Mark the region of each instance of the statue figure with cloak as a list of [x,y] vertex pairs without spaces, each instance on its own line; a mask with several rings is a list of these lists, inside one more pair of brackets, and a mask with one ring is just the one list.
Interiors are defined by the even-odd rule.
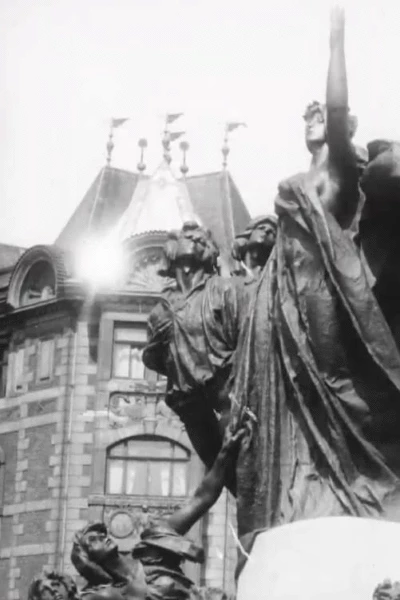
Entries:
[[363,253],[373,275],[373,291],[387,322],[398,345],[400,341],[400,271],[398,267],[400,260],[400,239],[399,235],[400,213],[400,143],[383,139],[373,140],[368,145],[369,161],[361,180],[361,186],[366,196],[366,202],[361,216],[360,227],[360,241]]
[[258,279],[270,255],[276,239],[276,215],[266,215],[257,217],[251,220],[244,231],[236,236],[232,248],[232,257],[239,262],[242,267],[237,274],[245,276],[245,284],[249,284]]
[[343,8],[334,8],[331,14],[330,37],[330,55],[325,106],[315,103],[309,106],[305,115],[307,147],[312,157],[309,171],[295,176],[280,184],[275,206],[278,221],[275,247],[254,289],[247,322],[238,342],[235,383],[231,394],[234,410],[248,409],[254,416],[255,424],[251,440],[240,451],[237,464],[238,529],[245,547],[257,531],[302,519],[324,516],[344,515],[398,519],[400,472],[400,355],[390,328],[373,292],[374,277],[359,243],[359,222],[365,198],[360,188],[360,159],[352,140],[356,121],[349,113],[344,45],[345,23]]
[[165,247],[165,269],[161,270],[161,274],[171,279],[172,283],[165,288],[162,299],[149,316],[148,325],[148,342],[143,353],[143,362],[150,369],[167,376],[168,382],[166,402],[182,421],[193,447],[207,468],[211,468],[222,444],[224,430],[230,416],[230,378],[241,318],[240,312],[246,308],[242,298],[243,285],[232,278],[225,278],[218,275],[217,260],[219,252],[210,232],[194,222],[184,223],[180,232],[171,232]]

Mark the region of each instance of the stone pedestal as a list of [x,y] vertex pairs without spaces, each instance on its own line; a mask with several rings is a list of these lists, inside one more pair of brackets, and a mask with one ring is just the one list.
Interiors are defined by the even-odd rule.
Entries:
[[400,540],[400,523],[350,517],[332,517],[303,521],[278,527],[261,534],[256,538],[250,557],[239,578],[237,600],[322,600],[372,600],[373,590],[385,579],[400,580],[400,565],[398,548]]

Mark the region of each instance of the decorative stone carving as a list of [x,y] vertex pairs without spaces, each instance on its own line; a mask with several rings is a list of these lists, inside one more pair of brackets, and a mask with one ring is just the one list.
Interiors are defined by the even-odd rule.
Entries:
[[149,291],[161,292],[167,283],[165,278],[161,277],[158,272],[163,264],[163,253],[162,248],[146,248],[134,254],[131,261],[131,268],[128,277],[127,283],[130,288]]
[[109,524],[109,528],[110,532],[114,537],[119,538],[125,538],[131,535],[134,530],[134,523],[131,517],[128,512],[124,511],[118,511],[113,514],[110,520]]
[[165,519],[175,512],[180,505],[176,503],[167,502],[163,503],[159,502],[150,504],[141,504],[137,503],[128,505],[126,501],[123,506],[120,506],[116,498],[116,506],[106,506],[104,510],[104,521],[113,537],[117,539],[121,550],[130,549],[140,540],[140,535],[144,530]]
[[108,410],[108,416],[111,427],[126,427],[129,423],[140,422],[144,420],[156,422],[163,421],[172,424],[180,421],[177,417],[166,404],[164,394],[157,391],[149,391],[144,388],[149,386],[143,386],[143,391],[127,392],[115,392],[110,395]]

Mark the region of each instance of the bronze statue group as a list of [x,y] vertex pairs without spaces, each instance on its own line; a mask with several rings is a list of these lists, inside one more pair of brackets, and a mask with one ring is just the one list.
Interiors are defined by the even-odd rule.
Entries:
[[[400,464],[400,242],[400,143],[379,139],[368,144],[368,152],[354,146],[352,140],[358,122],[349,112],[344,43],[345,26],[343,9],[336,8],[331,12],[330,55],[325,104],[311,103],[304,114],[306,144],[312,158],[309,170],[279,184],[274,215],[254,219],[236,239],[231,253],[237,265],[229,279],[219,275],[217,246],[209,232],[196,223],[186,223],[180,232],[171,232],[165,246],[166,287],[162,300],[148,319],[149,340],[142,357],[147,367],[167,376],[167,403],[183,423],[194,448],[209,471],[192,499],[167,521],[144,532],[129,561],[119,555],[102,524],[91,525],[77,535],[71,561],[89,584],[78,596],[73,584],[65,579],[65,594],[48,598],[159,598],[182,599],[212,592],[198,589],[181,572],[182,559],[201,561],[201,551],[185,540],[184,534],[211,507],[225,485],[237,498],[238,534],[242,546],[250,553],[255,534],[270,527],[318,516],[349,515],[399,520]],[[34,582],[29,600],[46,598],[41,590],[60,585],[60,576],[52,574]]]

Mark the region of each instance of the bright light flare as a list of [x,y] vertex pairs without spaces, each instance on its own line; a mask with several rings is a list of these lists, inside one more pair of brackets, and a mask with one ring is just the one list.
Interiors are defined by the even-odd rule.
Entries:
[[125,258],[123,250],[121,246],[117,241],[105,238],[86,241],[81,247],[75,261],[76,267],[76,273],[79,279],[83,280],[92,287],[96,289],[107,289],[116,287],[123,282],[126,271],[125,268]]

